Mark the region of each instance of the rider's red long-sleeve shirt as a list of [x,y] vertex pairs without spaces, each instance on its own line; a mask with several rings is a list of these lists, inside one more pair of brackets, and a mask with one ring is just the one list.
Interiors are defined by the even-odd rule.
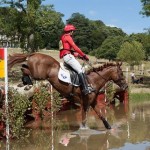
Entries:
[[61,37],[59,45],[60,53],[60,58],[63,58],[64,55],[71,53],[71,49],[72,50],[76,52],[80,54],[79,55],[82,57],[85,55],[81,50],[74,42],[71,36],[69,35],[71,34],[63,34]]

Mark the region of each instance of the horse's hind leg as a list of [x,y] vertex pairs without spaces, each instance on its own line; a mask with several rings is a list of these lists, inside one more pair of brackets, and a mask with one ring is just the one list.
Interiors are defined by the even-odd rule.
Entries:
[[33,84],[30,77],[31,73],[27,65],[25,64],[23,64],[21,69],[22,73],[22,80],[24,85],[28,85],[26,84],[30,85],[34,85]]
[[23,64],[21,69],[22,73],[22,83],[24,87],[26,84],[25,90],[29,90],[32,86],[33,85],[32,81],[30,77],[31,74],[29,69],[28,66],[27,66],[24,64]]
[[93,109],[96,113],[98,116],[102,121],[106,129],[111,129],[111,126],[110,125],[102,115],[98,106],[94,103],[95,104],[91,105]]

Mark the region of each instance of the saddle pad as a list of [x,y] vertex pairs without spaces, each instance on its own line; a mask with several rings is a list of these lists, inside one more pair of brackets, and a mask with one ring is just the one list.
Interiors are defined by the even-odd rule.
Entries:
[[59,81],[60,80],[64,82],[69,83],[71,84],[71,80],[69,72],[68,72],[64,70],[60,67],[58,74]]
[[58,74],[58,76],[59,80],[60,80],[67,83],[72,84],[74,86],[80,86],[79,78],[77,73],[75,71],[71,70],[69,70],[66,66],[65,67],[63,63],[60,63],[60,68]]

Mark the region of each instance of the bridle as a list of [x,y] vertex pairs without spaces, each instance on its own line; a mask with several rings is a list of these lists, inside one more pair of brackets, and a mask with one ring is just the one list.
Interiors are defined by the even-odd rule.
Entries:
[[[99,76],[105,80],[104,82],[108,80],[109,79],[107,79],[103,76],[96,70],[95,69],[89,61],[83,61],[86,63],[92,68],[94,72],[98,74]],[[122,80],[122,77],[120,73],[119,74],[119,69],[117,65],[116,68],[117,66],[118,79],[119,80],[114,81],[117,85],[120,85],[120,80]],[[107,77],[110,78],[110,77],[111,76]],[[109,81],[112,82],[113,82],[113,81]],[[122,86],[121,85],[121,87],[122,87]]]

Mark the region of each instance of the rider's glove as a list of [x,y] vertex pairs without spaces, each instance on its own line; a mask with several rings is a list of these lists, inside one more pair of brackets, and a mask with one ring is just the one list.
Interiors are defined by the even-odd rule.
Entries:
[[83,58],[84,59],[87,61],[89,61],[89,59],[87,55],[84,55]]

